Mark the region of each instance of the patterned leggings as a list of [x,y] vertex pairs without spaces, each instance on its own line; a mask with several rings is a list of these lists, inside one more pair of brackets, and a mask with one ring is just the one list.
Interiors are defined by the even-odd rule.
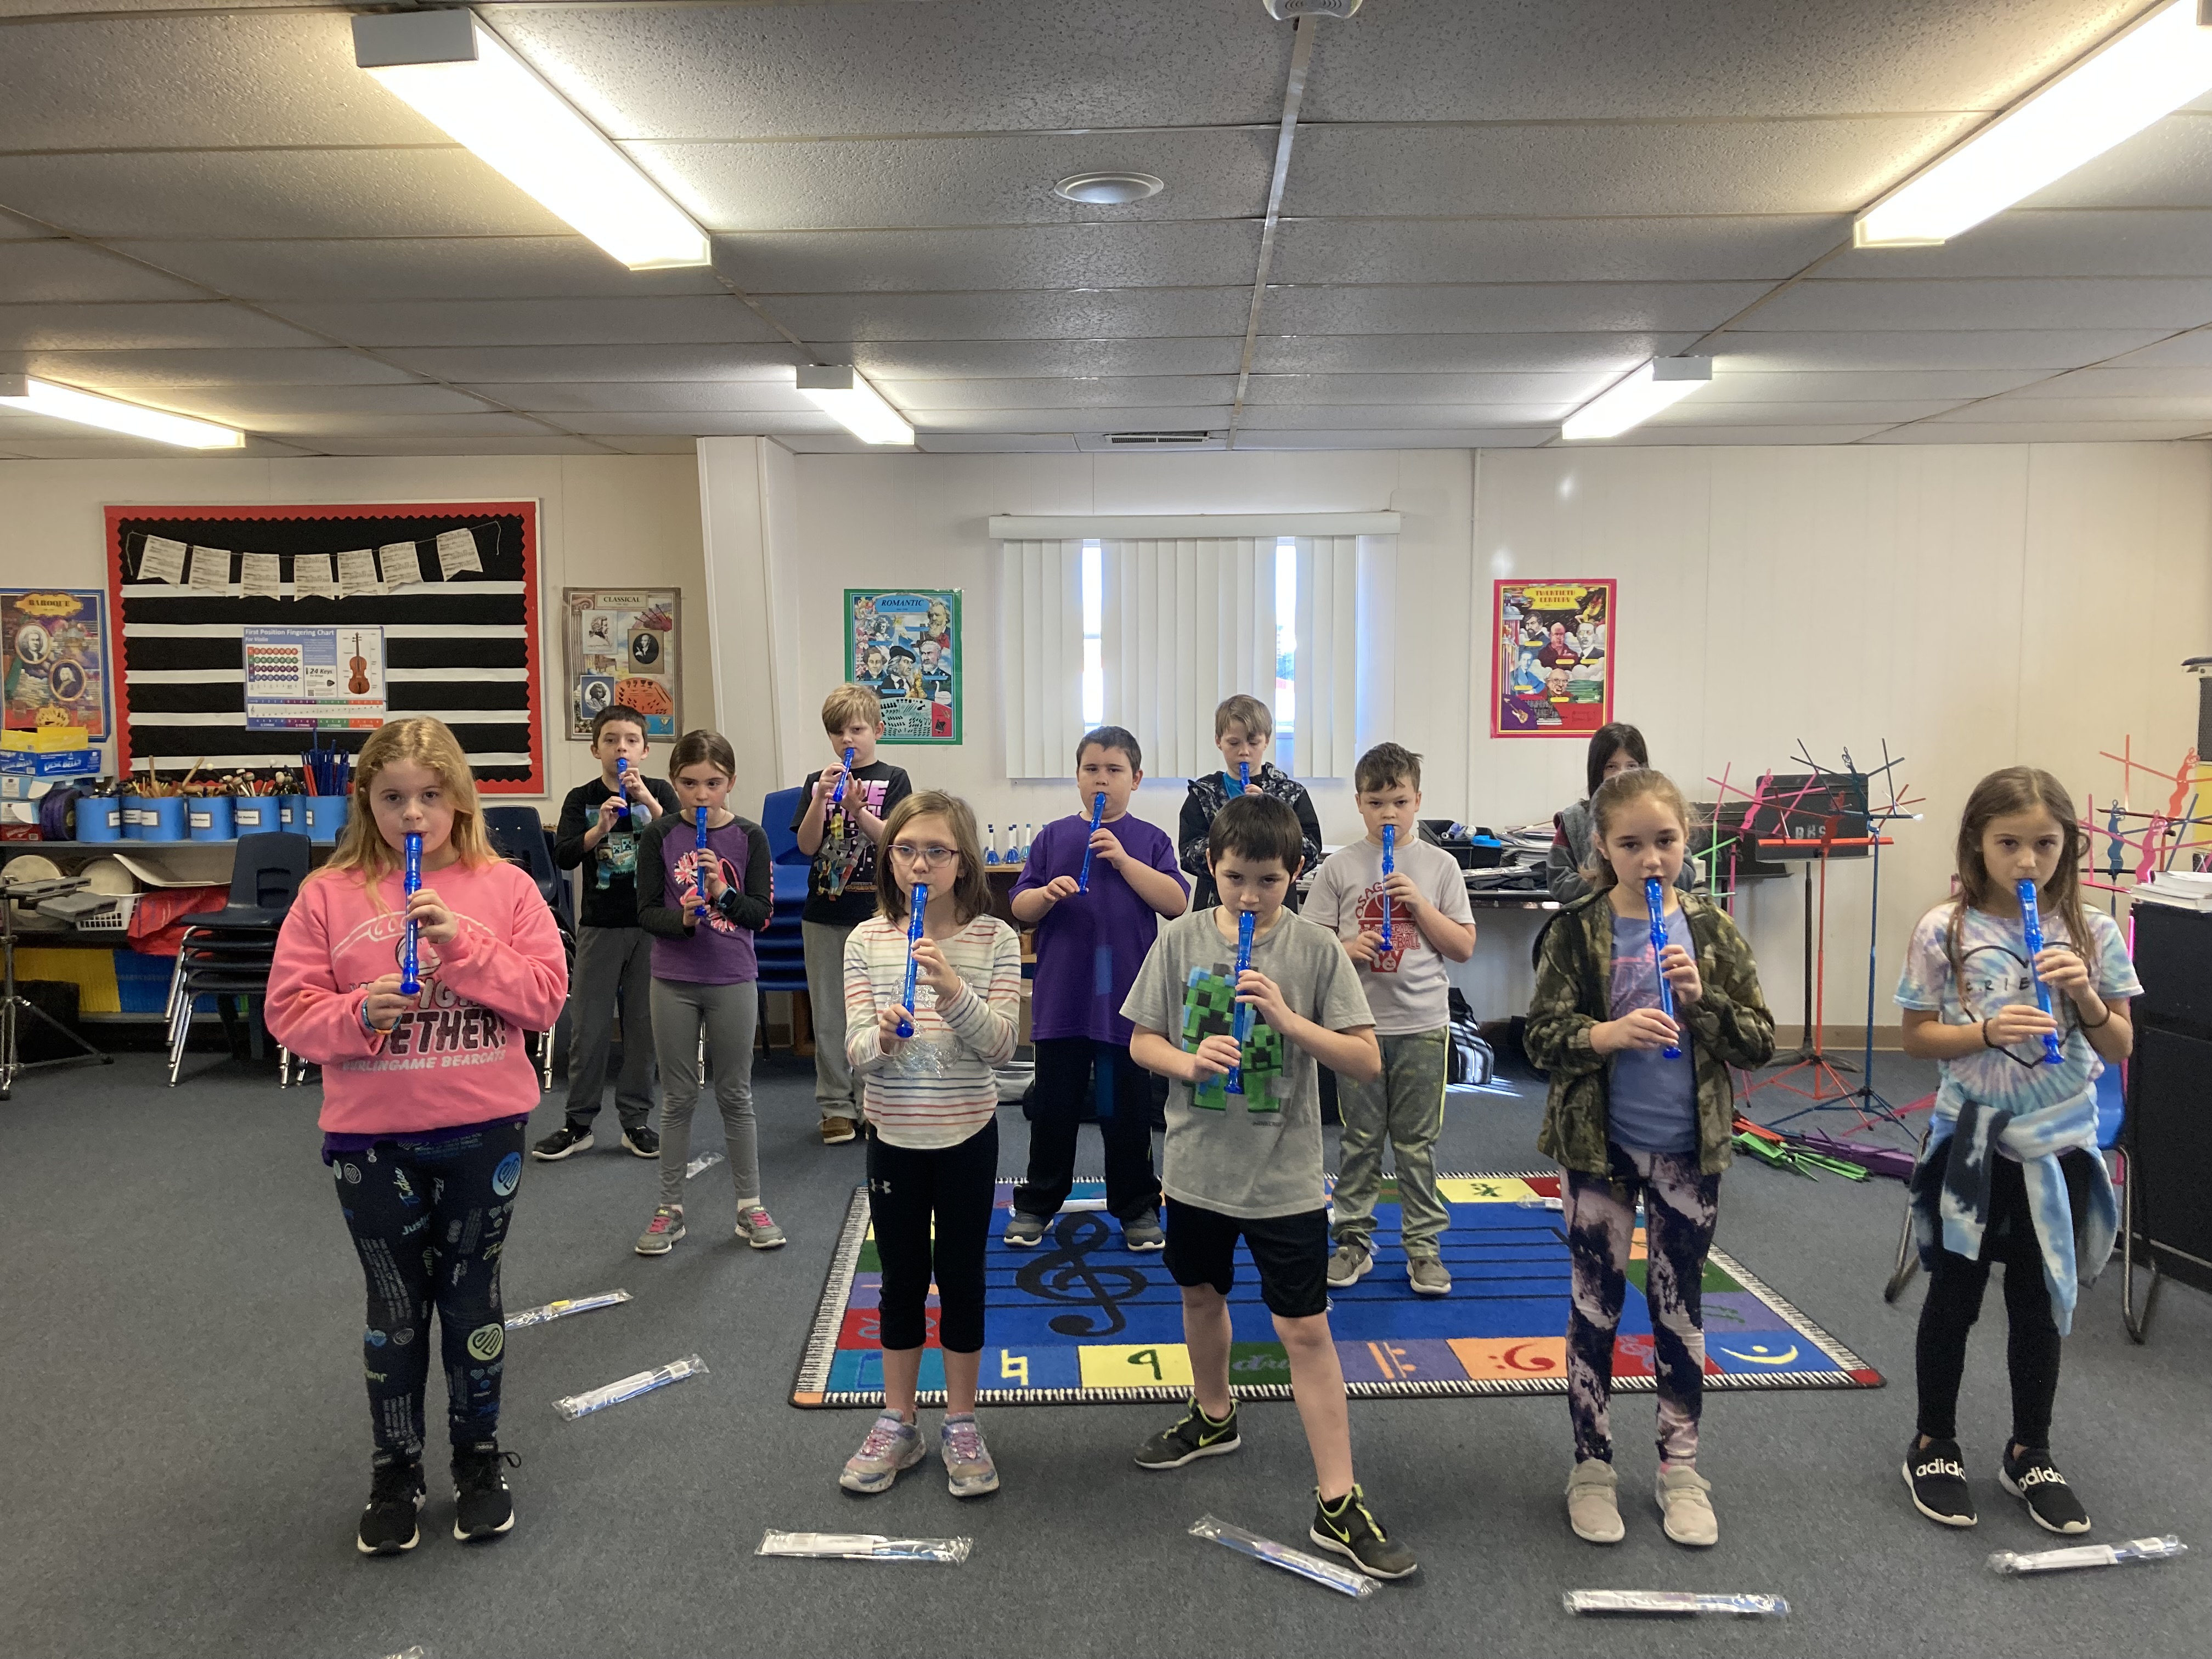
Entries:
[[1567,1170],[1563,1184],[1564,1213],[1571,1266],[1571,1311],[1567,1332],[1569,1401],[1577,1460],[1613,1460],[1609,1407],[1615,1336],[1626,1293],[1635,1209],[1640,1195],[1645,1209],[1647,1303],[1654,1334],[1653,1359],[1657,1387],[1657,1447],[1663,1463],[1695,1465],[1705,1349],[1701,1312],[1703,1265],[1717,1224],[1718,1176],[1701,1173],[1697,1154],[1634,1152],[1609,1144],[1610,1179]]

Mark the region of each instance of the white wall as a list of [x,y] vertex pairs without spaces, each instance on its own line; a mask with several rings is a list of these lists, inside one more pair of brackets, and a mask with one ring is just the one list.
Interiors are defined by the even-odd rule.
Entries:
[[558,602],[563,586],[673,585],[682,591],[684,718],[694,724],[710,718],[712,692],[696,458],[688,456],[372,458],[0,462],[0,582],[105,589],[103,505],[335,503],[537,498],[540,502],[540,639],[550,795],[539,801],[551,817],[565,791],[597,769],[585,743],[566,738]]

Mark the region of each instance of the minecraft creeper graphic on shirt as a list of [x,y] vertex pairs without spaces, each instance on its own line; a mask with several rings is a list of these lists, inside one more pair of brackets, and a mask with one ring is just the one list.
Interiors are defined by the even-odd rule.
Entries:
[[[1194,1052],[1206,1036],[1233,1036],[1236,1006],[1234,988],[1229,975],[1195,967],[1189,971],[1184,1003],[1182,1039],[1185,1052]],[[1282,1038],[1254,1012],[1253,1022],[1242,1050],[1242,1068],[1246,1110],[1255,1113],[1273,1113],[1281,1110],[1273,1085],[1285,1069]],[[1225,1076],[1217,1076],[1193,1086],[1192,1103],[1196,1108],[1224,1112],[1230,1104]]]

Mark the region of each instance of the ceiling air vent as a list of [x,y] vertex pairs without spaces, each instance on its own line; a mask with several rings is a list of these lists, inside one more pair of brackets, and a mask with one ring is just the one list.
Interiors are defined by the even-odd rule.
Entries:
[[1195,449],[1220,444],[1220,434],[1204,430],[1122,431],[1100,434],[1097,442],[1104,448]]

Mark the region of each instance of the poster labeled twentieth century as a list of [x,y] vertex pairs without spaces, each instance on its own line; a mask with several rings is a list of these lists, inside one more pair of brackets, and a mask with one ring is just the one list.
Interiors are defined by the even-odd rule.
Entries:
[[874,689],[882,701],[885,743],[958,744],[962,740],[963,707],[960,656],[960,592],[957,590],[845,590],[845,659],[847,680]]
[[1500,738],[1583,738],[1613,719],[1617,582],[1613,579],[1528,580],[1506,578],[1494,583],[1492,642],[1492,736]]

